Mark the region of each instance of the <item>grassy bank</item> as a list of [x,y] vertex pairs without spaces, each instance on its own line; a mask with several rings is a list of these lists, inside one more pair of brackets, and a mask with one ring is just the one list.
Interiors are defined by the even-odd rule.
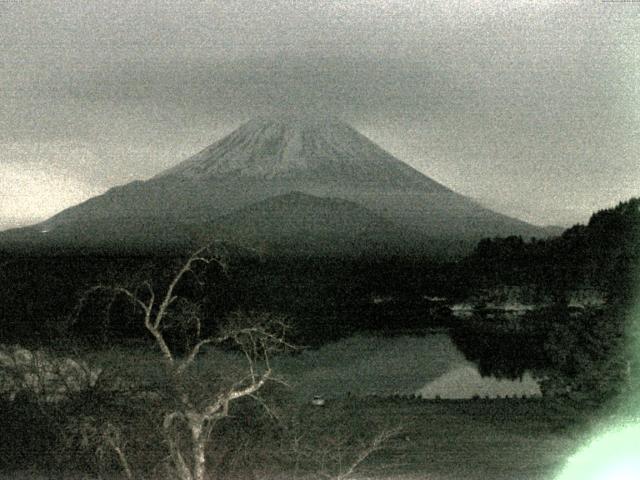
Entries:
[[[462,359],[445,335],[434,335],[427,338],[407,337],[384,338],[359,336],[296,355],[274,359],[275,369],[292,387],[272,383],[261,392],[264,405],[249,397],[233,405],[229,417],[216,424],[207,456],[211,470],[219,479],[296,478],[314,479],[322,468],[335,474],[381,431],[401,430],[357,468],[356,475],[384,478],[394,477],[474,480],[487,479],[550,480],[585,437],[586,423],[562,412],[552,403],[541,399],[459,400],[425,400],[389,394],[412,392]],[[124,478],[112,448],[105,448],[103,429],[107,424],[116,427],[121,445],[133,469],[145,478],[166,479],[167,445],[161,427],[163,415],[179,407],[179,403],[163,373],[164,369],[156,351],[143,347],[77,352],[74,356],[102,369],[95,386],[73,394],[68,400],[52,404],[35,402],[27,396],[0,404],[0,478],[72,478],[80,472],[87,478]],[[226,351],[211,351],[201,356],[192,367],[191,389],[196,398],[227,378],[240,378],[247,373],[243,356]],[[326,396],[326,406],[314,407],[308,402],[315,392]],[[378,396],[365,394],[372,389]]]
[[[359,406],[372,418],[385,418],[387,422],[396,423],[404,427],[403,445],[398,445],[403,464],[393,473],[436,479],[502,479],[516,480],[551,479],[572,452],[577,448],[585,434],[584,430],[572,423],[572,419],[540,400],[524,400],[520,399],[439,401],[378,399]],[[383,453],[376,460],[380,465],[394,463],[390,453]]]
[[[289,426],[296,424],[296,430],[315,451],[369,438],[379,429],[398,425],[402,432],[390,440],[385,449],[375,453],[360,468],[360,473],[382,478],[395,477],[474,480],[495,479],[515,480],[552,479],[569,455],[582,443],[585,433],[580,427],[567,427],[567,418],[540,400],[506,399],[496,400],[432,401],[400,398],[346,398],[328,401],[324,408],[305,405],[288,406],[284,420]],[[294,478],[297,467],[289,441],[269,428],[265,429],[263,419],[249,425],[242,409],[216,432],[222,441],[213,441],[211,456],[213,464],[218,463],[218,473],[225,478],[254,478],[257,472],[273,475],[287,471],[285,477]],[[47,451],[46,445],[54,447],[54,440],[41,437],[47,428],[41,416],[37,423],[24,425],[21,430],[3,430],[2,455],[22,455],[22,461],[7,463],[0,478],[13,478],[17,475],[36,475],[24,472],[26,468],[36,469],[44,478],[69,478],[73,465],[95,478],[99,474],[118,479],[117,467],[112,463],[100,472],[88,467],[94,458],[86,450],[73,459],[73,452],[67,452],[68,459],[61,463],[64,454],[57,450]],[[128,419],[128,425],[148,429],[151,442],[129,442],[134,462],[143,466],[150,478],[161,478],[162,470],[154,468],[153,463],[162,460],[162,445],[151,431],[151,425],[144,421],[145,411],[138,409],[138,417]],[[307,474],[315,465],[307,463],[302,470]],[[30,463],[28,455],[37,455]]]

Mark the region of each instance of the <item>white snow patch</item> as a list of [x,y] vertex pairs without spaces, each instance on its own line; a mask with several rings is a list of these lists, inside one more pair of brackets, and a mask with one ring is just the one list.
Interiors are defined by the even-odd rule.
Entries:
[[474,306],[470,304],[464,303],[458,303],[450,307],[453,316],[457,318],[464,318],[472,316],[475,310]]
[[436,296],[423,295],[423,298],[431,302],[446,302],[448,299],[446,297]]
[[536,309],[535,305],[523,304],[519,302],[512,302],[508,303],[493,305],[489,305],[489,308],[493,308],[497,310],[501,310],[511,312],[528,311],[532,311]]

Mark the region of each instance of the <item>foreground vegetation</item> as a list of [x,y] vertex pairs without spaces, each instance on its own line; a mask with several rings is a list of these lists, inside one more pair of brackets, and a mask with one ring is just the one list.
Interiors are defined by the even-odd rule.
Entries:
[[[101,352],[76,352],[81,364],[97,374],[81,388],[68,389],[63,398],[47,395],[51,376],[42,376],[39,389],[25,382],[14,398],[3,397],[0,424],[3,434],[0,441],[0,471],[9,473],[29,468],[62,476],[79,472],[89,473],[95,478],[103,476],[128,479],[147,478],[250,478],[287,470],[296,478],[348,478],[366,460],[397,434],[398,430],[387,422],[374,425],[350,411],[335,409],[310,411],[307,403],[294,400],[290,389],[274,375],[267,379],[264,362],[252,362],[248,378],[246,360],[244,353],[211,350],[190,364],[188,372],[168,372],[155,351],[140,347],[129,350],[117,349]],[[46,356],[32,356],[37,363],[23,378],[31,378],[32,371],[43,372],[43,358],[54,359],[54,352]],[[327,417],[312,417],[315,412],[330,413]],[[15,369],[13,378],[19,380],[20,370]],[[25,350],[15,350],[23,358]]]
[[[212,434],[215,440],[207,452],[212,478],[340,478],[359,452],[366,451],[377,431],[388,431],[390,425],[401,425],[401,433],[392,435],[379,451],[372,452],[349,478],[369,475],[381,478],[401,476],[436,479],[551,479],[586,437],[586,429],[570,422],[565,413],[539,400],[506,399],[500,400],[432,401],[402,398],[368,398],[330,399],[323,408],[304,404],[272,404],[273,414],[280,414],[279,419],[270,417],[266,410],[258,410],[248,402],[240,406],[233,416],[218,425]],[[2,405],[7,414],[2,417],[1,471],[8,474],[27,470],[45,472],[49,478],[63,478],[81,471],[93,478],[127,478],[119,466],[115,453],[104,445],[92,444],[87,437],[58,434],[60,424],[82,411],[92,409],[121,422],[123,446],[133,471],[144,478],[168,478],[164,469],[166,451],[162,442],[161,427],[152,421],[150,404],[142,402],[109,406],[109,402],[85,399],[72,401],[64,405],[42,407],[15,403]]]
[[[637,373],[629,332],[632,283],[638,258],[637,241],[640,237],[640,202],[635,200],[595,215],[588,226],[575,227],[556,240],[526,242],[516,238],[482,241],[473,255],[456,265],[435,264],[423,259],[236,259],[235,270],[207,246],[189,257],[121,259],[69,257],[8,259],[3,265],[1,286],[4,300],[2,340],[9,343],[24,342],[34,348],[68,339],[72,342],[51,355],[70,357],[45,373],[41,366],[47,357],[12,351],[38,365],[24,385],[31,385],[48,376],[74,371],[76,386],[55,393],[55,401],[36,388],[20,388],[2,400],[0,470],[13,473],[28,468],[65,475],[82,471],[96,478],[176,478],[187,480],[218,478],[319,478],[345,480],[364,473],[379,476],[426,474],[433,478],[549,479],[582,438],[590,422],[612,405],[611,400],[628,391]],[[364,329],[390,334],[429,327],[452,327],[452,316],[426,297],[464,298],[472,290],[506,283],[527,284],[553,292],[553,305],[528,315],[514,328],[479,317],[474,341],[460,328],[450,330],[455,344],[486,373],[517,376],[529,368],[543,380],[544,400],[428,401],[347,396],[331,399],[320,409],[293,393],[273,367],[275,357],[295,348],[295,343],[319,345]],[[567,307],[567,291],[586,284],[604,290],[607,304],[578,314]],[[0,356],[2,384],[21,382],[14,356]],[[498,355],[486,338],[503,345]],[[139,343],[133,350],[120,348],[133,340]],[[293,338],[288,336],[290,319],[296,329]]]

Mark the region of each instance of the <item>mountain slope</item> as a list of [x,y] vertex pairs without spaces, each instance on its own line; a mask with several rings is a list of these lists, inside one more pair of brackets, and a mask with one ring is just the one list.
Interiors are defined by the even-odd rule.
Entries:
[[[543,229],[494,212],[434,181],[391,155],[346,124],[331,118],[285,117],[256,118],[189,159],[147,181],[138,181],[116,188],[60,213],[35,227],[0,234],[0,241],[10,238],[19,243],[21,237],[32,239],[43,231],[48,233],[37,242],[105,245],[109,242],[126,247],[127,243],[158,245],[168,242],[184,243],[190,237],[189,228],[215,225],[217,220],[250,205],[293,192],[300,192],[312,196],[350,201],[413,235],[405,241],[422,244],[414,246],[420,250],[437,239],[449,244],[460,243],[470,246],[480,238],[511,235],[546,236]],[[282,220],[281,226],[284,233],[292,226]]]
[[224,138],[187,160],[160,174],[155,178],[170,177],[179,177],[195,179],[230,178],[258,178],[266,180],[281,179],[294,179],[299,182],[307,181],[319,184],[367,185],[390,188],[424,187],[434,191],[449,192],[447,188],[430,179],[388,153],[347,124],[331,117],[321,117],[278,116],[258,118],[248,122]]
[[407,242],[408,236],[393,223],[352,202],[340,199],[316,197],[298,192],[292,192],[255,203],[219,218],[210,227],[210,231],[217,238],[270,252],[284,253],[291,255],[302,253],[327,254],[373,252],[397,253]]

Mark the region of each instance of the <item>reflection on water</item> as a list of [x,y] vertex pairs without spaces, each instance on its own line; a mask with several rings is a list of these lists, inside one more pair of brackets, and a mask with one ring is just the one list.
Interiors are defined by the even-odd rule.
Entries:
[[418,390],[417,395],[423,398],[432,399],[436,398],[449,399],[467,399],[476,397],[485,398],[528,397],[541,395],[540,387],[538,383],[529,372],[525,372],[520,379],[508,379],[482,376],[474,365],[468,365],[454,368],[438,378],[426,384],[422,389]]
[[383,396],[412,394],[430,380],[437,378],[448,371],[452,366],[465,364],[464,356],[455,348],[447,334],[435,334],[423,336],[404,336],[386,337],[361,334],[324,345],[318,349],[306,350],[297,356],[276,358],[274,369],[285,377],[292,386],[292,394],[311,399],[315,395],[322,395],[329,398],[351,395],[356,396],[378,395]]
[[481,375],[514,380],[521,378],[526,371],[533,371],[545,369],[545,356],[543,346],[545,333],[531,331],[502,331],[476,325],[451,329],[449,335],[455,346],[464,356],[468,360],[476,365]]
[[[276,371],[285,376],[293,388],[293,393],[302,398],[313,398],[314,394],[332,398],[350,395],[358,396],[375,395],[381,396],[418,394],[426,398],[470,398],[477,394],[481,397],[527,396],[540,395],[539,386],[529,373],[519,367],[513,371],[516,375],[509,379],[486,376],[457,346],[458,342],[445,333],[417,336],[405,336],[385,337],[369,335],[358,335],[325,345],[318,349],[305,351],[298,355],[277,360]],[[466,339],[472,344],[472,339]],[[487,363],[493,365],[495,361]]]

